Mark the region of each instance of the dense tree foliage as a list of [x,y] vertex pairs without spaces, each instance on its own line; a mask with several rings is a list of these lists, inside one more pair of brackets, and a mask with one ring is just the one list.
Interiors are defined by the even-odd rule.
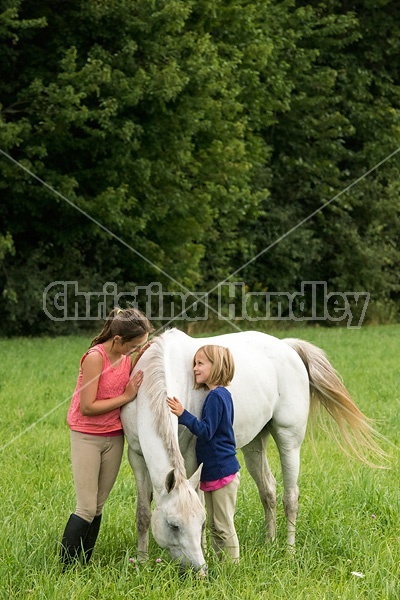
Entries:
[[54,281],[77,281],[81,290],[96,291],[109,281],[126,290],[158,280],[167,290],[207,290],[236,272],[230,280],[244,281],[250,290],[294,292],[305,281],[326,281],[329,291],[370,291],[376,305],[392,310],[398,296],[400,186],[399,182],[400,104],[398,63],[400,56],[400,7],[392,0],[303,2],[267,0],[0,0],[0,191],[0,273],[2,320],[0,333],[11,334],[71,331],[79,322],[53,323],[43,314],[43,291]]

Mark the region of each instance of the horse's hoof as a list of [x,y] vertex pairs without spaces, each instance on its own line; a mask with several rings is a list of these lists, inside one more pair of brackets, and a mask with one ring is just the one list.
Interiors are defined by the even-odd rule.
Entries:
[[201,569],[196,573],[197,578],[200,579],[205,579],[207,576],[207,571],[206,567]]

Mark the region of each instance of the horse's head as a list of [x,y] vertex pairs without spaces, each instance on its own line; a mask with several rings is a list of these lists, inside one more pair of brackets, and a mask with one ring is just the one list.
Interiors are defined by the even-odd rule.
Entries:
[[202,533],[206,517],[204,508],[196,491],[200,478],[201,466],[189,480],[179,477],[172,469],[167,475],[165,481],[165,487],[159,495],[156,504],[152,517],[152,532],[157,543],[163,548],[168,549],[172,557],[180,563],[181,569],[192,568],[199,572],[200,576],[204,576],[206,567],[201,545]]

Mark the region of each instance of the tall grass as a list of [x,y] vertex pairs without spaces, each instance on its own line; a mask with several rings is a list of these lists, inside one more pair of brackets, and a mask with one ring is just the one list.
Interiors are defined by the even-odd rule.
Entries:
[[[239,565],[219,563],[209,556],[209,576],[204,582],[189,574],[182,578],[167,555],[151,540],[150,560],[143,567],[128,559],[135,556],[135,483],[125,456],[118,479],[105,508],[103,524],[91,563],[62,573],[57,556],[63,528],[75,502],[69,455],[69,433],[66,423],[66,413],[75,383],[80,357],[90,341],[81,337],[50,339],[24,339],[0,340],[0,445],[1,449],[0,488],[0,599],[144,599],[185,598],[244,600],[257,598],[313,600],[395,599],[400,596],[399,492],[399,378],[400,326],[378,326],[358,330],[306,328],[274,333],[280,337],[298,337],[315,343],[326,351],[361,410],[377,421],[377,429],[393,443],[384,447],[391,455],[391,470],[373,470],[347,459],[321,429],[316,433],[314,445],[308,437],[303,445],[299,486],[301,491],[296,553],[288,553],[285,546],[285,522],[282,506],[278,506],[278,538],[274,544],[266,544],[262,510],[254,483],[243,467],[238,499],[236,523],[241,546],[241,561]],[[272,443],[269,448],[269,460],[278,481],[278,495],[283,495],[277,450]]]

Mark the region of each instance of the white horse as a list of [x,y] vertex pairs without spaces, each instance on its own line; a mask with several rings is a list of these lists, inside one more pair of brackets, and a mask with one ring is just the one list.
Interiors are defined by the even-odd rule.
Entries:
[[[167,396],[176,396],[188,410],[199,418],[206,392],[193,389],[192,359],[198,348],[209,343],[230,347],[235,363],[235,375],[230,387],[234,403],[234,427],[237,445],[242,450],[247,469],[255,481],[264,510],[267,540],[274,539],[276,534],[276,483],[267,461],[266,446],[268,438],[272,436],[278,448],[283,476],[283,501],[287,523],[287,543],[294,546],[299,493],[298,482],[300,463],[300,448],[305,435],[310,405],[319,400],[337,423],[341,437],[355,455],[365,462],[364,451],[370,451],[379,456],[384,454],[374,440],[374,431],[368,419],[357,407],[322,350],[307,342],[295,339],[282,340],[260,332],[242,332],[207,338],[193,338],[176,329],[171,329],[159,336],[141,358],[136,368],[144,370],[144,379],[135,401],[124,406],[121,415],[128,446],[128,456],[137,484],[137,506],[138,556],[145,557],[148,551],[150,521],[155,541],[185,567],[201,570],[205,564],[201,542],[206,512],[196,492],[199,482],[201,466],[197,468],[195,452],[195,437],[183,426],[178,426],[177,417],[170,412],[166,400]],[[154,491],[155,507],[151,516],[151,503]]]

